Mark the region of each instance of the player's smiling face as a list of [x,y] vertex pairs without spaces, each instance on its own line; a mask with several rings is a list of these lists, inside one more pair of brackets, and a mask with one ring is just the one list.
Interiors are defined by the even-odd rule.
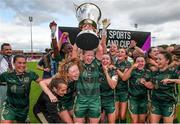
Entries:
[[94,59],[95,59],[94,52],[93,50],[88,50],[90,51],[85,51],[84,55],[83,56],[85,65],[86,64],[91,64]]
[[161,69],[167,66],[168,66],[169,61],[165,58],[163,54],[158,54],[157,58],[158,68]]
[[139,57],[137,58],[136,59],[136,63],[138,63],[137,69],[138,68],[140,70],[144,69],[145,65],[145,59],[143,57]]
[[112,43],[110,47],[110,51],[111,55],[113,55],[117,53],[118,49],[116,44]]
[[17,58],[14,64],[16,72],[20,74],[25,72],[26,66],[26,59],[24,58]]
[[74,80],[78,80],[80,73],[79,69],[77,65],[71,65],[73,66],[69,67],[68,72],[68,76],[69,74],[70,79],[74,81]]
[[110,56],[106,54],[105,53],[102,57],[102,61],[101,59],[102,65],[104,65],[105,66],[110,64],[111,63]]
[[63,95],[67,93],[67,85],[62,83],[60,85],[59,83],[57,90],[56,89],[56,94],[59,96],[65,96]]
[[127,58],[126,51],[125,49],[119,49],[119,51],[117,55],[118,60],[121,61],[125,60]]

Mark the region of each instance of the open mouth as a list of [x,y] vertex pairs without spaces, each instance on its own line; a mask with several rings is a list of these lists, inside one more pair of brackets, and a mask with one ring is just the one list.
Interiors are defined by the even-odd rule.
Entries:
[[77,80],[78,80],[79,76],[75,76],[74,79]]
[[101,64],[106,65],[108,64],[108,62],[104,62]]

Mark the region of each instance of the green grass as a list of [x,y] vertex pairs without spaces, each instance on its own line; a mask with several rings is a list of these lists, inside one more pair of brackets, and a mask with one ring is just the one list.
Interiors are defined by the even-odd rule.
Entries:
[[[29,112],[30,122],[37,123],[35,122],[39,122],[38,121],[35,117],[33,113],[33,107],[37,100],[41,92],[41,88],[40,87],[37,83],[33,82],[31,85],[30,98],[30,107]],[[37,68],[37,63],[35,62],[29,62],[28,64],[27,62],[28,70],[32,70],[36,72],[41,78],[42,76],[42,71],[37,70],[36,66]]]
[[[30,99],[30,108],[29,113],[30,121],[34,123],[37,123],[38,121],[35,117],[33,113],[33,107],[37,100],[41,92],[40,86],[36,83],[33,82],[31,86]],[[42,75],[42,71],[40,71],[36,69],[37,65],[37,63],[35,62],[31,62],[27,63],[29,65],[27,65],[29,70],[33,70],[34,71],[38,74],[39,74],[40,78]],[[179,102],[177,115],[179,122],[180,120],[180,104]],[[130,120],[128,117],[128,122],[130,122]],[[179,92],[180,90],[180,85],[179,87]]]

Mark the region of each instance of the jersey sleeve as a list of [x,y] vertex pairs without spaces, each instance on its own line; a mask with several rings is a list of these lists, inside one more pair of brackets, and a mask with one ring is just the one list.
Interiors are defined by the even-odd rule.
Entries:
[[34,72],[31,72],[31,77],[33,81],[36,81],[39,77],[39,75]]
[[5,73],[0,74],[0,84],[4,82],[6,82],[6,78],[5,77],[7,76],[7,72],[3,72]]

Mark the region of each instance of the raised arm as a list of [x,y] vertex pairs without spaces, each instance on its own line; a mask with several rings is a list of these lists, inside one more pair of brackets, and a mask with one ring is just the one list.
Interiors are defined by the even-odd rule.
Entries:
[[48,87],[48,86],[50,83],[52,79],[53,78],[48,78],[50,79],[46,79],[39,82],[39,84],[44,92],[47,94],[51,101],[52,102],[57,102],[58,99],[57,98],[51,91]]
[[143,55],[144,55],[144,51],[135,44],[137,44],[135,40],[131,40],[130,46],[128,47],[133,48],[134,48],[138,54]]
[[138,63],[134,63],[131,67],[132,68],[130,68],[125,72],[124,73],[122,79],[124,81],[128,80],[130,77],[132,72],[136,67],[137,69]]
[[78,58],[78,48],[76,44],[76,42],[73,46],[72,54],[72,58]]
[[164,79],[160,82],[163,82],[163,84],[173,83],[180,84],[180,79]]
[[103,70],[109,85],[111,88],[111,89],[115,89],[116,85],[117,85],[118,77],[117,75],[113,75],[111,78],[108,72],[108,68],[104,66],[103,65]]
[[63,41],[66,37],[67,41],[64,42],[68,42],[70,43],[69,34],[68,32],[63,32],[58,42],[57,47],[58,47],[58,51],[60,51],[63,43],[64,41]]

